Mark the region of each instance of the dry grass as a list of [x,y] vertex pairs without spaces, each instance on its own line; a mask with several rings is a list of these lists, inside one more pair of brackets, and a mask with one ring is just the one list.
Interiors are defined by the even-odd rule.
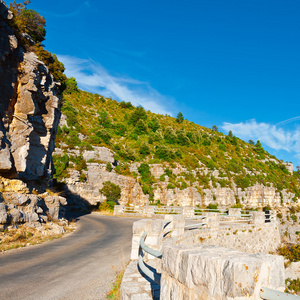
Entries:
[[114,213],[111,211],[101,211],[98,210],[94,211],[101,215],[108,216],[114,216]]
[[63,196],[64,194],[64,192],[62,191],[58,191],[54,188],[49,188],[51,189],[46,189],[46,192],[51,196]]
[[124,262],[121,267],[116,267],[114,266],[113,268],[116,272],[116,281],[112,284],[111,291],[108,293],[107,298],[108,299],[117,300],[121,299],[121,285],[124,274],[128,264]]
[[65,232],[64,234],[58,233],[53,232],[50,225],[45,225],[44,227],[45,231],[41,231],[34,228],[30,228],[23,225],[19,225],[17,229],[6,229],[0,233],[0,252],[9,251],[7,250],[15,249],[32,245],[38,244],[60,238],[65,234],[72,232],[75,228],[75,222],[70,222],[68,226],[64,226]]

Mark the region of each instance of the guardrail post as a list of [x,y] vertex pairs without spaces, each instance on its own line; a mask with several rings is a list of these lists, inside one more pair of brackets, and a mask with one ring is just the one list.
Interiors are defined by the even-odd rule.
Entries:
[[194,217],[195,213],[195,207],[183,207],[183,216],[184,214],[185,218],[189,218]]
[[114,215],[122,215],[123,214],[124,206],[122,205],[115,205],[114,208]]
[[228,216],[242,217],[241,216],[241,208],[229,208],[228,211]]
[[265,213],[261,211],[253,211],[252,214],[253,222],[256,226],[257,225],[265,224]]
[[[179,239],[182,237],[184,233],[185,219],[184,215],[165,215],[165,219],[164,220],[165,222],[170,221],[170,222],[165,228],[164,232],[166,236],[172,236],[170,237],[175,238]],[[170,234],[166,234],[169,232],[170,232]]]
[[[140,240],[141,237],[146,230],[147,232],[147,236],[145,242],[148,246],[156,250],[160,250],[162,244],[164,224],[164,220],[158,220],[144,219],[136,222],[134,222],[133,227],[132,248],[131,253],[131,259],[133,260],[138,259]],[[154,259],[154,257],[150,255],[146,254],[148,259]]]
[[211,212],[203,212],[202,216],[205,217],[203,216],[207,217],[202,221],[207,224],[205,226],[205,227],[216,228],[218,228],[220,224],[220,217],[219,213]]
[[155,215],[154,211],[155,213],[155,206],[146,206],[143,208],[143,212],[142,213],[144,217],[148,217],[150,218],[154,216]]

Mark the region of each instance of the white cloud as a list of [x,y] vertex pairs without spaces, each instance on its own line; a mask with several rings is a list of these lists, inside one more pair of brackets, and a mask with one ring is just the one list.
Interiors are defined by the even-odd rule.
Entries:
[[66,70],[65,72],[68,77],[75,77],[80,88],[101,94],[107,97],[111,96],[117,100],[125,101],[129,101],[134,105],[141,105],[146,109],[156,113],[173,115],[173,111],[169,108],[173,100],[166,96],[162,95],[147,83],[130,78],[111,76],[106,69],[90,60],[82,59],[66,55],[58,55],[58,59],[64,63]]
[[259,140],[265,145],[273,149],[278,151],[282,150],[286,151],[297,158],[297,160],[300,160],[300,127],[298,126],[288,128],[283,128],[279,126],[293,122],[299,120],[299,116],[288,120],[283,121],[275,125],[267,123],[259,123],[254,119],[244,122],[236,123],[236,124],[224,122],[221,128],[225,131],[231,130],[233,134],[245,140],[253,139],[254,141]]

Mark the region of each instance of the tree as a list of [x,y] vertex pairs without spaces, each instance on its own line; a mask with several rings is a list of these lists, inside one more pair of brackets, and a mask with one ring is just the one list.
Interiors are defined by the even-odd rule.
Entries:
[[107,128],[110,127],[111,123],[108,113],[106,111],[102,109],[99,113],[98,121],[101,126],[102,124],[102,126]]
[[256,145],[254,145],[258,148],[262,148],[262,146],[260,140],[257,140]]
[[146,155],[150,154],[150,148],[148,144],[144,143],[142,143],[140,147],[139,152],[140,154],[145,156]]
[[[17,4],[14,0],[14,2],[10,4],[9,8],[13,13],[14,17],[11,21],[11,25],[20,37],[24,33],[28,33],[35,43],[39,43],[45,40],[46,29],[45,31],[46,22],[45,19],[41,16],[34,10],[26,8],[26,5],[30,3],[30,1],[23,1],[23,4]],[[22,41],[26,44],[26,42],[23,38]]]
[[218,127],[215,125],[213,125],[212,128],[213,131],[218,132]]
[[148,127],[154,132],[155,132],[160,128],[160,124],[158,119],[156,118],[158,117],[152,117],[150,121],[148,123]]
[[179,112],[176,118],[176,122],[181,123],[184,121],[184,117],[182,113],[180,112]]
[[71,78],[67,78],[66,83],[66,88],[64,92],[68,94],[75,93],[73,92],[78,92],[78,88],[76,80],[74,77],[69,77]]
[[136,125],[139,120],[144,120],[144,122],[147,118],[147,115],[145,109],[141,106],[137,106],[135,110],[133,112],[130,117],[130,122],[134,125]]
[[117,185],[109,181],[107,181],[103,183],[103,188],[98,191],[106,197],[106,201],[113,201],[118,202],[121,196],[121,188]]
[[233,132],[230,130],[228,133],[228,137],[233,137]]
[[139,135],[146,134],[148,130],[147,126],[144,120],[142,119],[140,119],[136,124],[134,132]]
[[250,139],[248,142],[250,145],[254,145],[254,141]]

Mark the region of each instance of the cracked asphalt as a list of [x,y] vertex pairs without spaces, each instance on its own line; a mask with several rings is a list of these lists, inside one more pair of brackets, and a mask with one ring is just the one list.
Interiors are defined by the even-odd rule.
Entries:
[[12,299],[33,300],[38,299],[53,300],[61,299],[84,300],[105,299],[112,283],[115,279],[115,269],[123,266],[130,258],[132,231],[132,225],[136,218],[128,218],[108,217],[94,214],[79,216],[76,231],[66,237],[47,243],[10,251],[0,255],[0,300]]

